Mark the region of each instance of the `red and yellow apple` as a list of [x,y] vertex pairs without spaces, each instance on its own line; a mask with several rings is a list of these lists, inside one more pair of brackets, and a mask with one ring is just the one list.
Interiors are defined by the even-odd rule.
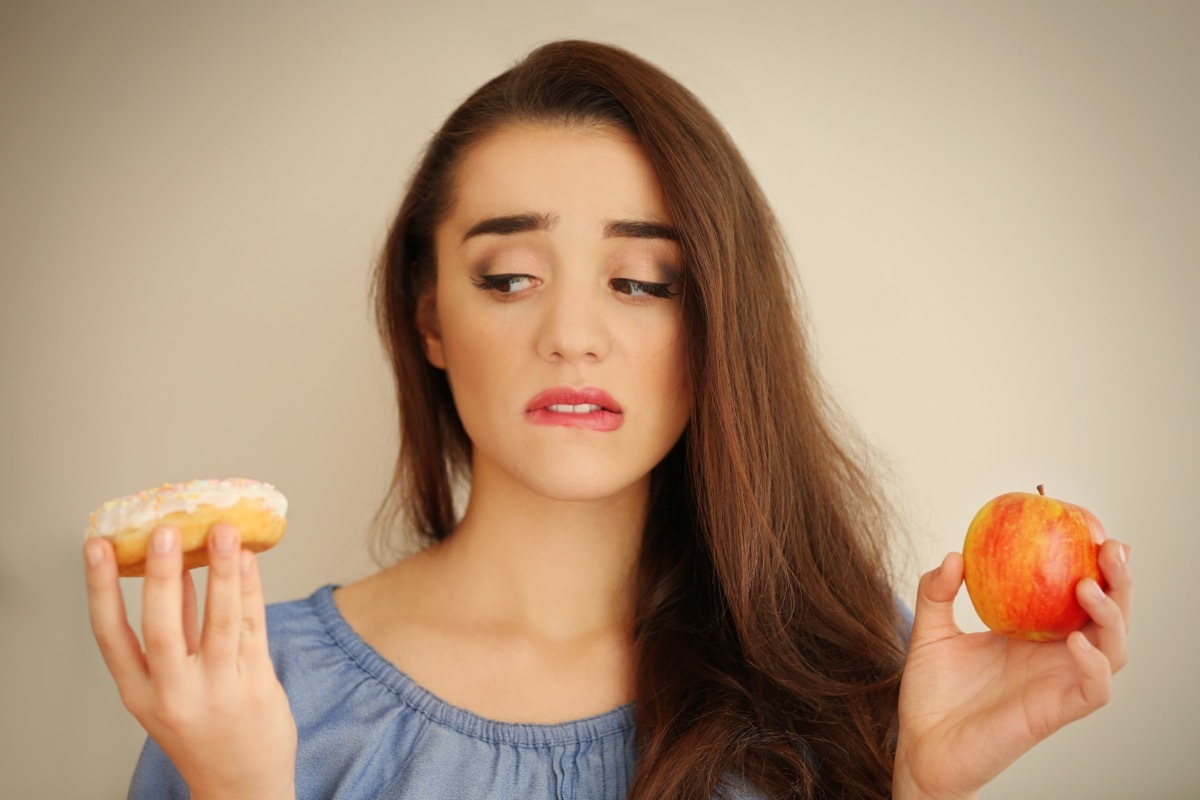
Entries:
[[982,507],[969,526],[963,550],[965,581],[972,603],[981,620],[992,630],[1011,637],[1035,641],[1059,640],[1085,625],[1090,618],[1076,599],[1076,584],[1087,576],[1106,586],[1098,565],[1099,548],[1106,537],[1100,522],[1087,509],[1046,496],[1039,484],[1037,494],[1018,492],[998,496]]

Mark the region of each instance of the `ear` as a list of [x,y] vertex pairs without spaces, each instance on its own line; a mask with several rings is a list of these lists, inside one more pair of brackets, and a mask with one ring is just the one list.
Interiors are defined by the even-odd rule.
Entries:
[[426,357],[430,364],[440,369],[445,369],[445,357],[436,305],[436,286],[431,286],[421,293],[417,305],[416,322],[418,330],[422,338]]

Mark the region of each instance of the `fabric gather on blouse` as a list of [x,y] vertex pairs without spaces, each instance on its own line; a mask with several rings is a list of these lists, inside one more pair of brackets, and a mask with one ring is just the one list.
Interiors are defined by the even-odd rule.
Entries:
[[[333,601],[333,585],[323,586],[306,599],[267,606],[268,643],[276,671],[289,699],[298,730],[296,787],[298,800],[411,800],[517,798],[530,800],[624,800],[634,773],[636,735],[633,703],[588,718],[555,724],[512,723],[490,720],[450,704],[420,686],[371,647],[348,624]],[[129,800],[156,800],[189,797],[187,786],[163,751],[148,738],[134,772]]]

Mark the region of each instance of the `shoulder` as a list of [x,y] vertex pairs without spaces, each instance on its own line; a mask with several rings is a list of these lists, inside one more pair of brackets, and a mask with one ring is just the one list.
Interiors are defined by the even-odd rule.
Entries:
[[345,679],[347,671],[358,671],[354,650],[357,638],[340,614],[333,599],[334,585],[324,585],[307,597],[268,605],[266,609],[267,634],[270,654],[280,681],[291,696],[299,694],[313,695],[322,691],[324,686]]
[[335,642],[330,628],[331,616],[330,612],[333,608],[332,593],[336,586],[326,585],[319,588],[307,597],[268,605],[266,609],[267,634],[272,656],[278,663],[278,658],[297,654],[297,647],[333,646]]
[[266,608],[266,615],[268,634],[273,638],[292,638],[319,635],[324,626],[321,621],[319,609],[326,599],[332,597],[332,592],[336,587],[332,585],[326,585],[319,588],[307,597],[269,604]]

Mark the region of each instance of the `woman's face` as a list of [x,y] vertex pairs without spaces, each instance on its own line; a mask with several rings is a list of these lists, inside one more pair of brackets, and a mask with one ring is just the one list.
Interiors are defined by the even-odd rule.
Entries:
[[437,277],[435,297],[427,298],[419,319],[429,360],[447,374],[459,415],[472,444],[474,478],[513,482],[543,496],[563,500],[602,499],[645,486],[649,473],[679,438],[688,420],[691,397],[686,374],[679,291],[681,256],[655,174],[638,143],[615,129],[513,124],[489,135],[467,153],[456,175],[452,210],[436,231]]

